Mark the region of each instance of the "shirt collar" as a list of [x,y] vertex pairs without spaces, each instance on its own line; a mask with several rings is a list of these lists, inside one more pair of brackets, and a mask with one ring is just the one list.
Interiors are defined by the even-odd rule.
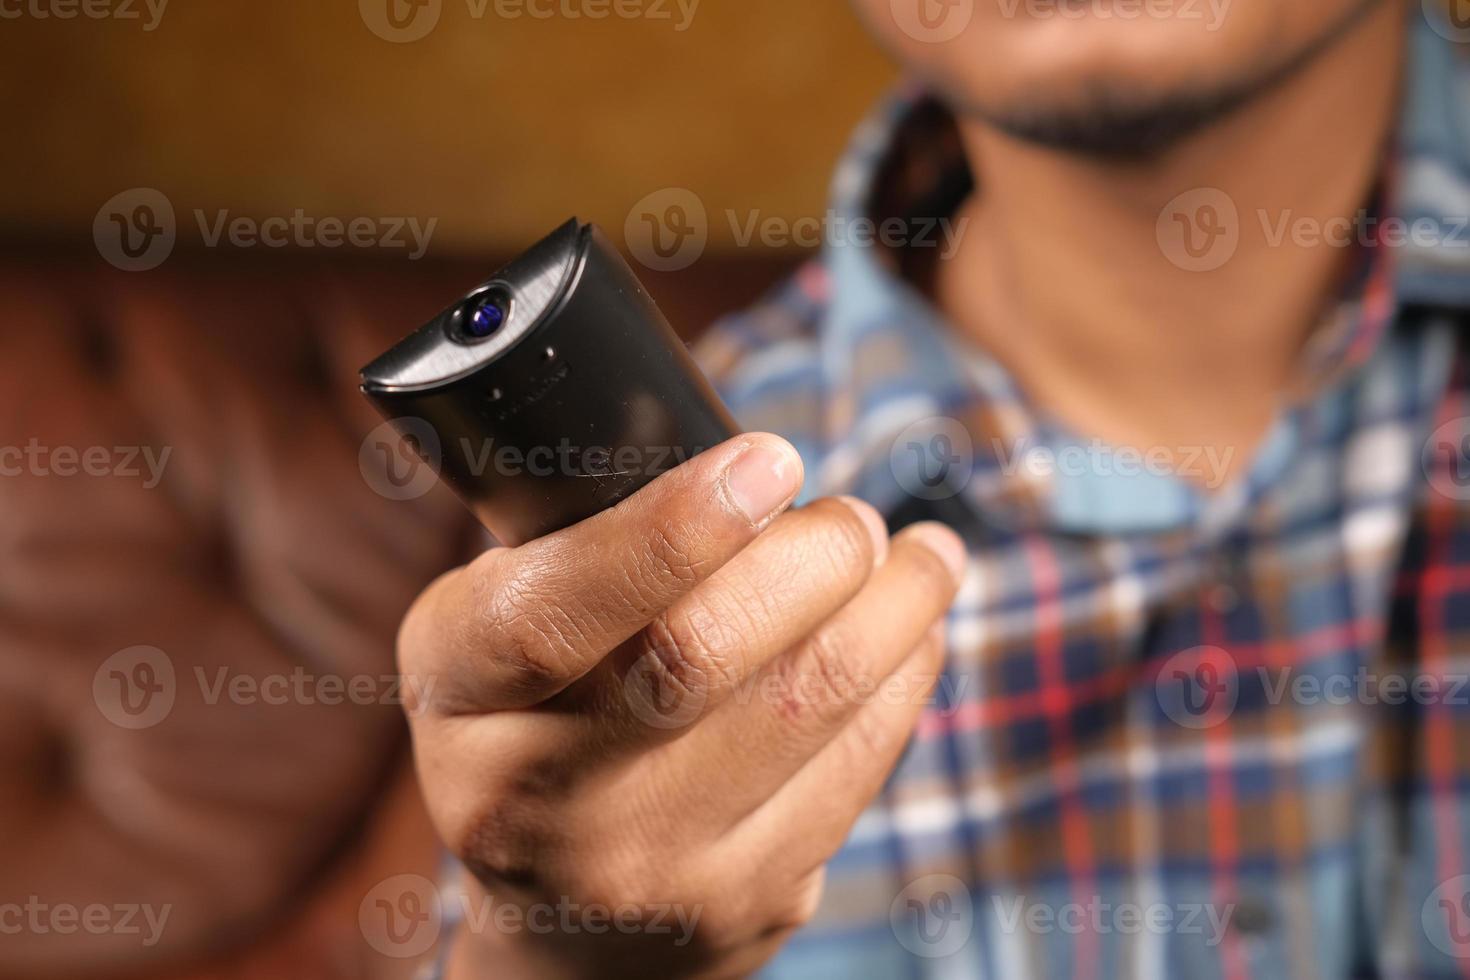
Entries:
[[[1259,451],[1248,474],[1223,492],[1207,494],[1130,453],[1072,435],[1034,419],[1006,370],[947,331],[938,312],[892,268],[882,251],[872,246],[869,207],[882,180],[899,179],[887,162],[900,150],[907,160],[902,179],[938,181],[948,168],[964,165],[953,146],[925,143],[934,136],[912,123],[931,102],[920,88],[908,83],[897,90],[859,127],[832,183],[832,214],[846,231],[829,236],[824,256],[829,300],[822,339],[822,367],[828,392],[826,460],[822,472],[824,490],[854,492],[890,511],[910,497],[960,498],[991,522],[1019,526],[1040,523],[1078,533],[1163,532],[1199,523],[1225,525],[1292,460],[1295,437],[1293,421],[1284,417]],[[1457,49],[1420,19],[1412,37],[1397,153],[1385,172],[1384,210],[1413,232],[1408,246],[1370,249],[1366,273],[1310,355],[1334,378],[1369,359],[1398,304],[1470,307],[1470,69]],[[929,228],[934,247],[943,247],[945,227]],[[911,223],[906,232],[917,237],[924,229]]]
[[1427,16],[1417,17],[1409,58],[1410,70],[1402,112],[1390,207],[1407,227],[1407,244],[1397,250],[1396,294],[1402,302],[1454,308],[1470,307],[1470,175],[1470,64],[1464,48],[1445,39],[1435,30]]

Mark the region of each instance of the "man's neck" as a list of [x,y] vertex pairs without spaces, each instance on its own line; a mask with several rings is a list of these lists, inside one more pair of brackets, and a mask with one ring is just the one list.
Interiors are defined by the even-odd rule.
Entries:
[[[1229,450],[1238,465],[1249,458],[1295,380],[1303,344],[1341,282],[1353,249],[1329,247],[1292,232],[1302,222],[1338,233],[1368,205],[1394,119],[1404,39],[1398,4],[1386,4],[1341,41],[1274,90],[1154,161],[1128,164],[1081,158],[1012,140],[974,119],[959,122],[979,190],[961,210],[971,220],[958,252],[936,271],[936,299],[960,332],[977,341],[1010,369],[1037,409],[1082,434],[1141,448]],[[1202,205],[1222,199],[1212,191],[1193,195],[1179,208],[1166,208],[1177,196],[1200,188],[1224,193],[1239,214],[1236,249],[1201,254],[1211,241]],[[1226,253],[1230,260],[1209,272],[1181,267],[1214,264]],[[1191,252],[1169,234],[1191,234]]]

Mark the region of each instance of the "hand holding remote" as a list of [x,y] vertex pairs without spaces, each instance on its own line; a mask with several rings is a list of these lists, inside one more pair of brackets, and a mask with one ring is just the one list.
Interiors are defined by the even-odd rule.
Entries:
[[803,478],[795,450],[774,435],[739,436],[662,476],[612,509],[520,547],[493,550],[435,582],[419,599],[400,631],[400,666],[430,703],[410,706],[415,754],[425,796],[439,832],[495,905],[621,909],[616,925],[599,929],[503,930],[491,916],[458,936],[451,962],[451,977],[743,975],[763,964],[816,908],[825,865],[894,766],[942,665],[941,620],[956,591],[965,557],[961,541],[942,525],[917,524],[890,540],[878,513],[854,499],[828,499],[789,511]]

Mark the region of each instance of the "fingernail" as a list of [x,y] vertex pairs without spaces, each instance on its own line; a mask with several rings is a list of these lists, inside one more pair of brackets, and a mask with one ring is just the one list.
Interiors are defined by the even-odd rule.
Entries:
[[881,565],[887,558],[889,546],[889,534],[886,524],[874,508],[857,498],[849,496],[840,496],[839,499],[856,513],[863,521],[869,533],[874,549],[874,566]]
[[942,524],[927,522],[910,527],[905,533],[911,535],[941,558],[952,574],[956,582],[961,581],[966,573],[967,553],[963,542],[955,532]]
[[726,472],[725,485],[730,501],[752,526],[763,527],[793,499],[801,484],[802,471],[801,460],[785,441],[767,440],[752,444],[737,457]]

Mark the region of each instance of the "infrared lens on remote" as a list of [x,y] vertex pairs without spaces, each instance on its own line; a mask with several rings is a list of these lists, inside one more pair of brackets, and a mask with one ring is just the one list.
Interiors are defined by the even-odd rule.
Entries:
[[467,334],[474,339],[488,338],[503,326],[506,318],[505,308],[499,298],[491,298],[478,303],[465,320],[465,329]]

